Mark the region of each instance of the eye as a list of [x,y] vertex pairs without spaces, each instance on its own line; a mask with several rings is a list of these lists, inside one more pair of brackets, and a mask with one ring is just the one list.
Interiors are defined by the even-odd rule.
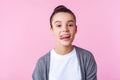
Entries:
[[71,27],[74,25],[72,24],[67,25]]
[[75,24],[72,23],[68,24],[68,27],[73,27],[74,25]]
[[56,25],[56,27],[61,27],[63,25],[58,24],[60,25]]

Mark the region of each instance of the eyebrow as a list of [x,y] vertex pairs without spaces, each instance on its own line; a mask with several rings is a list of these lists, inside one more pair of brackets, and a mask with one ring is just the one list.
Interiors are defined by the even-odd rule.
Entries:
[[56,21],[53,23],[62,22],[60,21]]
[[[66,22],[76,22],[73,20],[69,20]],[[60,22],[61,24],[61,21],[55,21],[54,23]]]
[[76,22],[74,20],[70,20],[67,22]]

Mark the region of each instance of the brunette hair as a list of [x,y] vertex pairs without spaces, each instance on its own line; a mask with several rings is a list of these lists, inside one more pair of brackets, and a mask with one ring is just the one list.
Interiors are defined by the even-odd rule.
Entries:
[[63,5],[60,5],[56,7],[50,17],[50,25],[52,28],[52,19],[55,14],[61,12],[69,13],[74,17],[75,23],[76,21],[76,17],[74,13],[69,9]]

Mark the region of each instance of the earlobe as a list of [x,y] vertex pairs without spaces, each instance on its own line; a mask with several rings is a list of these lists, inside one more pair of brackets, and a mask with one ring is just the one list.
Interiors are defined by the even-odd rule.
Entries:
[[51,27],[50,26],[50,30],[53,36],[53,28]]
[[50,26],[50,30],[52,33],[52,28]]
[[53,30],[51,26],[50,29],[51,32]]

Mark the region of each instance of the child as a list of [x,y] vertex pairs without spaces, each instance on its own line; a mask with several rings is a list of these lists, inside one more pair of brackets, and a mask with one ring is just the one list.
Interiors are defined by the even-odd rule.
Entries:
[[32,76],[33,78],[33,80],[97,80],[97,75],[96,77],[97,72],[97,68],[95,60],[93,56],[90,52],[86,50],[73,45],[72,44],[72,43],[77,32],[76,18],[73,12],[69,9],[62,5],[60,5],[56,7],[50,18],[50,23],[51,27],[50,29],[54,37],[55,37],[56,43],[55,47],[51,50],[45,55],[39,59],[37,63]]

